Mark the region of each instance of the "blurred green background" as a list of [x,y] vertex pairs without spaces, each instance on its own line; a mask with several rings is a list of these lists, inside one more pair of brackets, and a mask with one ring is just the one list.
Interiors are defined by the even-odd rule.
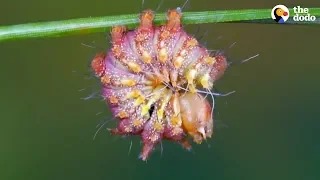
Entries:
[[[197,37],[211,49],[227,49],[232,43],[237,42],[227,53],[235,63],[259,53],[259,57],[247,63],[231,67],[217,86],[219,90],[224,92],[236,90],[236,94],[216,99],[216,118],[219,122],[214,138],[201,145],[193,145],[194,152],[187,152],[178,145],[164,141],[162,156],[159,146],[147,163],[137,160],[141,145],[138,138],[121,138],[112,136],[103,128],[95,140],[92,139],[97,125],[105,118],[111,118],[106,105],[97,98],[85,101],[80,99],[100,90],[95,79],[87,80],[85,75],[89,73],[89,63],[96,52],[103,51],[110,47],[105,33],[58,38],[6,42],[0,44],[1,65],[0,70],[1,129],[0,134],[0,180],[57,180],[66,179],[77,180],[124,179],[128,180],[155,179],[167,180],[172,179],[208,179],[231,180],[242,179],[249,180],[286,179],[295,180],[302,179],[313,180],[320,179],[319,163],[320,159],[319,130],[320,123],[319,115],[320,87],[319,56],[320,26],[261,25],[255,24],[205,24],[201,26]],[[3,25],[84,17],[137,13],[141,10],[141,0],[121,0],[65,1],[61,0],[49,1],[32,0],[26,1],[13,1],[1,2],[0,25]],[[232,0],[215,1],[205,0],[190,0],[185,11],[197,11],[254,8],[271,8],[275,5],[282,4],[292,7],[298,5],[305,7],[320,7],[320,0],[307,0],[303,1],[291,0],[244,0],[240,1]],[[165,0],[159,11],[163,12],[170,8],[174,8],[183,4],[184,0],[169,1]],[[145,0],[144,8],[156,9],[160,1]],[[197,31],[198,25],[187,25],[186,30],[193,34]],[[133,142],[132,151],[128,154],[131,139]],[[115,123],[111,123],[105,127],[113,128]],[[81,44],[91,45],[97,48],[88,47]],[[203,36],[207,29],[209,34]],[[78,90],[88,88],[82,92]]]

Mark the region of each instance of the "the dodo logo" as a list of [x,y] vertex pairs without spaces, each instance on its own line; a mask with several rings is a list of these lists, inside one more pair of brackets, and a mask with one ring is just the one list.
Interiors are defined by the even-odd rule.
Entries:
[[272,9],[271,13],[271,17],[278,23],[283,23],[287,21],[289,17],[289,11],[287,7],[283,5],[277,5]]

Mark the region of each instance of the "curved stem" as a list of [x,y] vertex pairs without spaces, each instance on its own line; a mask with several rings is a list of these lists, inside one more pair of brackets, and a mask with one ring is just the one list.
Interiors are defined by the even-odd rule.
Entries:
[[[132,29],[139,24],[138,14],[129,14],[127,15],[123,15],[99,17],[85,18],[67,20],[46,22],[28,23],[29,24],[12,25],[0,27],[0,41],[25,39],[30,38],[55,37],[79,34],[84,34],[109,31],[114,25],[125,25]],[[195,24],[228,22],[253,23],[273,23],[271,16],[271,9],[248,9],[244,10],[235,10],[215,11],[193,12],[183,12],[183,24]],[[313,22],[305,22],[302,24],[320,24],[320,8],[309,8],[311,15],[317,16],[317,20]],[[156,14],[154,24],[161,24],[165,23],[166,17],[165,13]],[[289,24],[296,24],[298,23],[288,20]],[[294,14],[291,10],[289,14]]]

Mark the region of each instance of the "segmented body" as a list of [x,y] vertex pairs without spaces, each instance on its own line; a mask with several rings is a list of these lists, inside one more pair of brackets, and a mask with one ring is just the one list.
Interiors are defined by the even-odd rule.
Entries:
[[155,146],[163,139],[171,140],[179,143],[186,149],[192,148],[187,139],[190,135],[196,143],[200,144],[203,140],[212,137],[214,122],[210,103],[198,92],[198,88],[207,89],[212,89],[214,83],[224,72],[227,66],[227,62],[225,56],[221,55],[211,55],[206,48],[201,46],[198,42],[192,35],[188,35],[181,26],[181,20],[182,14],[179,10],[175,9],[167,12],[167,24],[160,26],[154,26],[152,22],[154,18],[154,14],[151,10],[147,10],[142,13],[140,17],[140,25],[134,30],[127,31],[125,27],[121,26],[117,26],[113,28],[111,34],[113,47],[106,54],[102,53],[97,54],[93,60],[91,65],[96,74],[101,80],[103,90],[102,94],[108,104],[113,114],[119,121],[117,127],[109,131],[115,135],[140,135],[143,142],[143,147],[140,156],[142,160],[146,160],[149,156]]

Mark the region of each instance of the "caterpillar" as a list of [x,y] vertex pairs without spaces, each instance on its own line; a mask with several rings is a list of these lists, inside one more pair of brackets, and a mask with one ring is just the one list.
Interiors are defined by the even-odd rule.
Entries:
[[116,128],[110,129],[110,134],[122,136],[141,136],[143,146],[139,157],[144,161],[148,159],[155,146],[163,140],[169,140],[178,143],[187,150],[191,150],[190,137],[195,143],[200,144],[205,140],[212,137],[214,132],[214,117],[213,113],[214,101],[211,105],[204,94],[211,95],[217,95],[210,91],[216,82],[224,73],[228,65],[226,57],[220,53],[213,54],[198,42],[196,38],[185,32],[181,24],[182,16],[181,8],[168,10],[166,25],[154,26],[153,22],[155,15],[152,10],[145,10],[139,15],[140,22],[137,28],[129,31],[125,26],[116,26],[112,28],[111,35],[112,47],[105,53],[97,53],[91,63],[91,67],[101,82],[102,88],[102,95],[111,110],[113,117],[117,119],[118,123]]

